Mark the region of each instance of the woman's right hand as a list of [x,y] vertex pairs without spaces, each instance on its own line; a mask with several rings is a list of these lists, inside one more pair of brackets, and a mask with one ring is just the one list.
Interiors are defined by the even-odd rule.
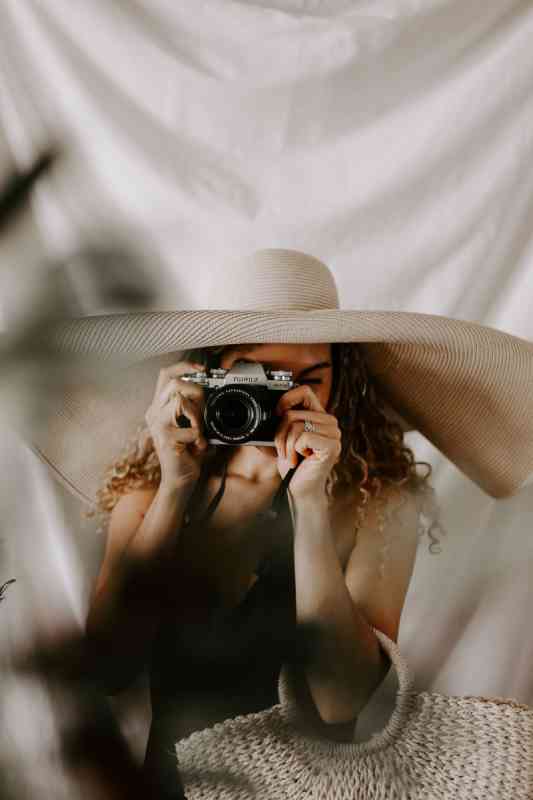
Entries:
[[[202,365],[191,362],[182,361],[160,370],[152,402],[145,415],[154,447],[159,459],[161,470],[161,485],[169,486],[173,488],[192,488],[197,482],[208,445],[203,433],[203,415],[205,404],[204,388],[192,381],[181,380],[179,375],[204,369]],[[190,427],[178,427],[175,422],[182,415],[189,420]]]

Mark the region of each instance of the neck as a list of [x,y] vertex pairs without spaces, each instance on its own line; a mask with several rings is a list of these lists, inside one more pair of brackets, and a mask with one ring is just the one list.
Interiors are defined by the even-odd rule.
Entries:
[[241,478],[251,483],[280,485],[281,479],[277,465],[277,452],[275,447],[248,445],[242,445],[230,448],[234,451],[230,456],[227,466],[227,474]]

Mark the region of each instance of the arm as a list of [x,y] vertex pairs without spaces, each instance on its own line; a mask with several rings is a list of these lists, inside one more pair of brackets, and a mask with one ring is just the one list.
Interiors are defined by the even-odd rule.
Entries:
[[336,724],[354,721],[388,673],[390,662],[372,630],[372,625],[396,640],[405,597],[413,569],[417,545],[417,512],[413,496],[405,493],[406,501],[384,530],[391,539],[388,560],[388,575],[380,582],[378,568],[382,539],[377,527],[377,519],[374,509],[370,509],[364,526],[358,533],[357,544],[351,553],[344,575],[340,565],[333,540],[326,498],[310,496],[291,499],[291,509],[295,523],[295,570],[298,623],[311,624],[314,632],[312,656],[305,668],[305,674],[312,699],[323,722]]
[[91,660],[109,693],[115,693],[125,686],[142,668],[160,620],[160,593],[164,586],[165,569],[169,554],[176,545],[190,491],[160,486],[157,490],[136,490],[120,498],[112,513],[109,524],[106,553],[92,594],[86,625],[86,641],[92,656]]

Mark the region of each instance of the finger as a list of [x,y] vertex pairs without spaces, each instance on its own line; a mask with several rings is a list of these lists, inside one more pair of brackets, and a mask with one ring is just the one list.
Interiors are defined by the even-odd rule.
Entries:
[[169,435],[174,444],[181,443],[192,443],[196,441],[200,438],[201,434],[198,428],[194,427],[184,427],[176,425],[172,417],[172,412],[164,412],[169,415],[164,421],[167,432],[165,436],[168,440]]
[[303,423],[293,423],[288,431],[285,448],[285,458],[294,466],[297,462],[297,454],[294,446],[296,441],[303,431]]
[[[295,453],[293,448],[295,432],[296,427],[298,423],[292,424],[286,429],[286,434],[283,441],[282,446],[282,457],[290,463],[294,465],[294,459]],[[301,428],[297,435],[301,432]]]
[[285,417],[276,432],[274,439],[277,448],[282,458],[287,459],[290,453],[289,436],[292,430],[298,425],[300,425],[299,431],[303,430],[303,423],[293,422],[290,421]]
[[293,463],[295,454],[294,447],[294,442],[303,430],[303,422],[296,422],[292,423],[286,421],[281,432],[280,443],[280,447],[283,458]]
[[[199,369],[205,369],[202,365],[196,362],[185,361],[163,368],[159,371],[154,394],[154,399],[157,398],[164,387],[171,379],[180,377],[180,376],[189,372],[193,372]],[[192,385],[196,385],[193,382]]]
[[[298,463],[296,443],[303,433],[307,433],[304,429],[303,423],[299,422],[292,425],[288,435],[286,448],[287,458],[294,466]],[[319,435],[324,438],[334,442],[337,438],[335,435],[335,429],[331,426],[317,426],[318,428],[314,433]],[[309,452],[301,452],[305,456],[312,455],[312,450],[308,448]]]
[[285,429],[295,422],[308,420],[313,423],[316,427],[320,426],[321,429],[338,429],[340,434],[340,430],[337,419],[334,415],[303,409],[291,409],[284,412],[282,419],[276,431],[284,433]]
[[175,420],[177,420],[181,413],[188,420],[193,432],[196,432],[196,443],[207,447],[207,441],[204,435],[204,430],[203,411],[192,401],[190,399],[181,397],[181,402],[178,411],[175,411]]
[[[177,373],[182,374],[190,370],[191,372],[193,369],[193,365],[188,362],[184,362],[181,364],[172,365],[169,367],[162,367],[159,371],[154,392],[154,400],[159,396],[164,387],[168,382],[171,377],[178,377]],[[178,369],[171,376],[170,370],[174,366]]]
[[331,460],[334,464],[338,459],[341,449],[339,440],[318,434],[304,431],[298,438],[295,443],[294,448],[296,452],[305,455],[306,449],[312,449],[315,460],[322,461]]
[[306,409],[293,409],[285,409],[281,414],[282,422],[279,424],[282,425],[300,420],[308,420],[312,422],[316,425],[319,424],[322,426],[327,425],[338,426],[338,420],[334,415],[324,412]]
[[174,392],[197,401],[201,406],[201,401],[204,400],[204,392],[202,387],[192,382],[183,381],[174,377],[163,387],[157,398],[158,405],[162,407],[169,401]]
[[[169,402],[162,408],[154,408],[152,405],[145,416],[151,436],[159,439],[162,432],[176,432],[175,441],[183,441],[188,442],[193,441],[200,436],[200,425],[195,421],[195,416],[198,412],[194,406],[185,406],[189,401],[185,398],[178,396]],[[189,426],[184,425],[182,426],[177,424],[177,420],[182,413],[191,424],[191,417],[194,422]]]
[[[317,431],[332,438],[341,438],[341,433],[335,418],[328,415],[313,414],[315,421],[311,418],[312,412],[302,412],[303,420],[293,420],[292,415],[299,412],[288,411],[276,432],[275,439],[276,447],[279,447],[281,453],[284,459],[290,451],[288,443],[288,437],[291,430],[294,429],[296,438],[304,429],[304,421],[310,418]],[[293,437],[292,445],[296,439]]]
[[325,422],[329,424],[338,424],[337,417],[324,411],[320,411],[303,408],[299,409],[295,408],[283,409],[282,416],[295,420],[302,419],[308,419],[314,422]]
[[[191,441],[201,436],[203,429],[202,421],[199,410],[192,401],[185,397],[179,395],[164,407],[163,412],[163,420],[167,426],[170,426],[180,431],[184,431],[191,432],[193,438],[186,441]],[[180,416],[185,417],[189,422],[189,426],[183,423],[178,425],[177,421]]]
[[276,407],[282,413],[288,409],[296,405],[303,405],[305,409],[319,412],[326,413],[317,396],[309,384],[305,384],[293,388],[283,393]]

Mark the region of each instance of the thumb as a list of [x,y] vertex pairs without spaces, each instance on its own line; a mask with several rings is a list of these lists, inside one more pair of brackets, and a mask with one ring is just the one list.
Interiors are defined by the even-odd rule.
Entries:
[[151,448],[153,448],[153,441],[152,436],[149,430],[147,430],[141,435],[138,446],[138,451],[139,457],[144,458],[148,453]]
[[278,451],[277,462],[278,472],[283,480],[291,467],[290,461],[286,458],[284,458]]

